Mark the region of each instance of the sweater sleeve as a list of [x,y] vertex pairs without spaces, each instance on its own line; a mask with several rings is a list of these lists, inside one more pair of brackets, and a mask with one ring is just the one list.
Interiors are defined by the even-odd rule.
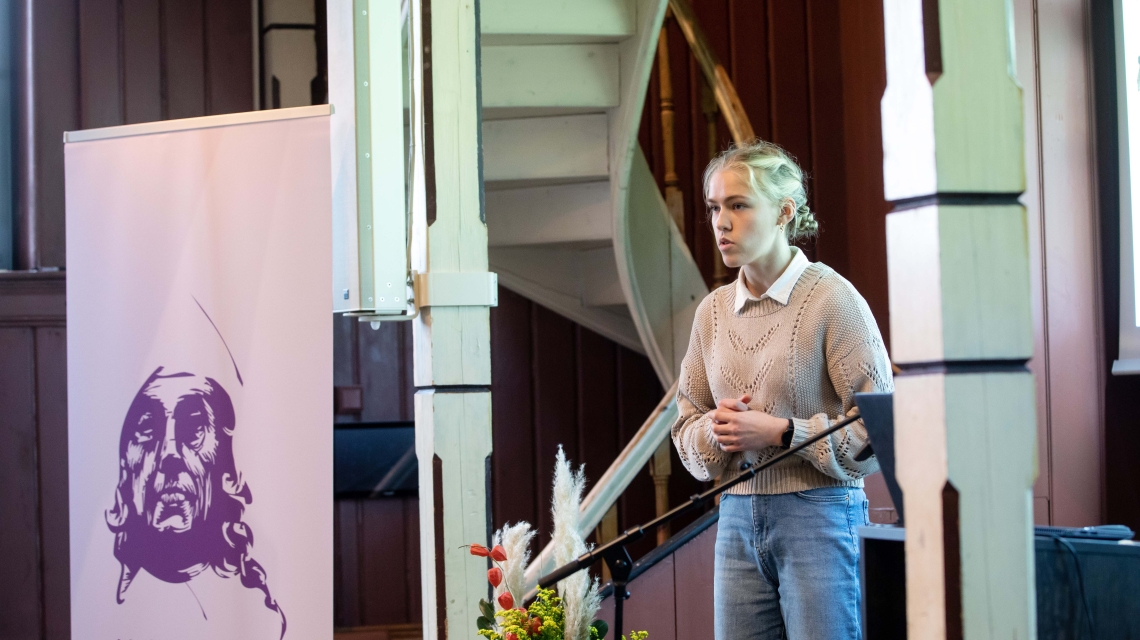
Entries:
[[[822,413],[806,418],[793,418],[794,432],[791,444],[792,448],[846,417],[856,413],[855,394],[865,392],[893,392],[893,377],[887,354],[877,327],[865,302],[857,294],[854,302],[859,308],[860,321],[836,329],[840,335],[832,343],[842,345],[842,349],[828,349],[827,358],[828,373],[834,388],[841,401],[845,415],[832,417]],[[859,420],[797,453],[825,475],[844,481],[858,480],[879,470],[878,459],[873,456],[861,462],[854,459],[870,440],[863,422]]]
[[[672,426],[671,435],[683,465],[699,481],[710,481],[720,475],[730,462],[731,454],[721,449],[714,437],[710,412],[716,407],[716,400],[712,395],[706,373],[700,328],[702,324],[699,320],[694,322],[687,352],[682,362],[677,397],[679,416]],[[698,318],[702,315],[699,308]]]

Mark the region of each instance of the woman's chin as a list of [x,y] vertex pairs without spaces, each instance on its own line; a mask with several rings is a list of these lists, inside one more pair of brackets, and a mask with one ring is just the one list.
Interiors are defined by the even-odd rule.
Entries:
[[732,254],[727,254],[722,251],[721,256],[723,262],[727,268],[737,268],[741,266],[737,256]]

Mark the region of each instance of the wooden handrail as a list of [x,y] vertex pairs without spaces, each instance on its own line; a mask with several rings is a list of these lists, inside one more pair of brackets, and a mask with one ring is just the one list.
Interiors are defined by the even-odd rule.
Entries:
[[[638,473],[642,472],[662,441],[668,438],[671,427],[679,414],[675,402],[678,387],[676,381],[616,459],[595,483],[580,505],[580,530],[585,537],[596,527],[606,513],[626,489]],[[525,578],[525,591],[530,591],[537,583],[539,577],[555,568],[552,547],[548,544],[527,568]]]
[[733,84],[725,68],[719,62],[699,24],[692,8],[687,0],[669,0],[669,6],[697,61],[707,81],[712,88],[719,108],[724,117],[735,143],[740,144],[752,141],[755,137],[754,131]]

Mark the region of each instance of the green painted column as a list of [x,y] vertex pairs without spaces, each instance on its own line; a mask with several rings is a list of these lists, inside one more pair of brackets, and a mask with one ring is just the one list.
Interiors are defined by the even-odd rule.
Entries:
[[884,0],[888,86],[882,100],[885,196],[894,206],[887,220],[892,346],[891,355],[903,373],[896,377],[895,409],[898,476],[905,497],[908,635],[913,638],[1035,638],[1031,491],[1036,472],[1035,384],[1026,366],[1033,349],[1026,211],[1019,201],[1025,182],[1021,89],[1015,74],[1012,7],[1004,0]]

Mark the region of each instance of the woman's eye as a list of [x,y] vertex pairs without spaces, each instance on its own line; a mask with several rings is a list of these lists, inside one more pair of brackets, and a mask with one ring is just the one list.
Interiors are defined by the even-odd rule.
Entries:
[[737,210],[745,209],[745,205],[742,203],[737,203],[733,205],[733,208]]

